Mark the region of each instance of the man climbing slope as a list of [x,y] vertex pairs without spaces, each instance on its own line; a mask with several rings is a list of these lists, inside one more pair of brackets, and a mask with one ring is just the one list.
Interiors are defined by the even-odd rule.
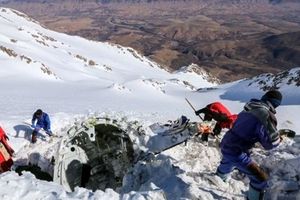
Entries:
[[252,99],[244,106],[244,110],[240,113],[232,128],[226,133],[221,142],[221,147],[222,159],[217,169],[217,175],[221,177],[225,181],[231,171],[235,168],[249,177],[250,181],[249,190],[247,194],[247,200],[262,200],[264,197],[265,190],[267,186],[268,175],[251,159],[249,152],[256,142],[259,142],[267,151],[279,145],[281,139],[279,133],[276,128],[277,122],[275,115],[275,108],[281,104],[282,98],[282,94],[276,90],[270,90],[263,95],[260,100]]

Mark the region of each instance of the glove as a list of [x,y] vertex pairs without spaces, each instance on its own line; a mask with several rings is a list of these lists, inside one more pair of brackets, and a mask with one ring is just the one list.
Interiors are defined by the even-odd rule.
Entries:
[[201,113],[208,114],[211,112],[208,107],[205,107],[196,111],[195,112],[196,115],[200,115]]
[[35,129],[33,128],[35,128],[37,127],[33,124],[32,123],[31,128]]
[[47,130],[46,133],[47,134],[50,136],[52,135],[52,131],[51,130]]
[[196,111],[195,110],[195,115],[201,115],[199,114],[203,113],[203,109],[201,109]]

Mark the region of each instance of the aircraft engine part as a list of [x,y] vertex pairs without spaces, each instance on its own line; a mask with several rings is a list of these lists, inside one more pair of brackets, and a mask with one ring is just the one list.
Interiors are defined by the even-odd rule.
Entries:
[[55,158],[54,175],[53,180],[61,184],[69,191],[73,191],[76,186],[84,187],[94,191],[98,189],[105,190],[105,188],[111,188],[116,189],[122,186],[122,181],[124,176],[133,165],[134,157],[134,153],[133,144],[126,131],[118,124],[116,120],[111,120],[107,118],[96,118],[76,125],[71,128],[68,133],[62,140],[56,157]]

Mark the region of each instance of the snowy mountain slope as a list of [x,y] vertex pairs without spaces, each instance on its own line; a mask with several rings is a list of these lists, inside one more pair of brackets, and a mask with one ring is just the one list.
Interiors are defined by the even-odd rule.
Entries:
[[252,78],[239,81],[229,84],[223,86],[226,90],[220,97],[223,99],[235,101],[246,102],[252,98],[260,98],[263,93],[269,89],[275,88],[281,91],[283,95],[282,105],[276,109],[279,123],[279,128],[289,128],[297,130],[298,135],[300,128],[300,124],[298,121],[299,116],[298,111],[300,103],[300,86],[299,82],[300,76],[300,68],[293,68],[293,69],[276,74],[263,74]]
[[[189,92],[198,87],[203,87],[217,85],[206,80],[208,76],[203,73],[199,75],[195,73],[183,72],[170,74],[146,58],[141,56],[134,50],[116,45],[85,40],[81,38],[58,33],[45,29],[22,13],[10,9],[0,8],[0,21],[1,25],[0,34],[0,73],[0,83],[7,86],[7,90],[2,95],[9,97],[14,96],[13,100],[8,99],[0,101],[8,110],[7,104],[12,104],[16,106],[9,111],[20,110],[31,110],[41,106],[47,110],[51,110],[51,105],[42,105],[43,98],[56,102],[59,95],[60,102],[66,105],[64,111],[72,112],[74,107],[79,108],[83,111],[90,106],[99,105],[99,100],[101,100],[100,108],[109,108],[105,103],[114,104],[118,107],[121,101],[129,102],[126,106],[134,99],[138,98],[143,101],[149,99],[148,96],[141,95],[141,92],[150,94],[160,96],[157,100],[165,105],[169,103],[172,91],[178,91],[182,93]],[[82,100],[88,98],[88,103],[72,104],[72,99],[75,97]],[[23,99],[22,109],[12,102],[18,99]],[[56,88],[64,88],[62,93],[56,90]],[[116,95],[119,97],[111,100],[111,95]],[[36,96],[33,103],[29,96]],[[132,106],[127,109],[134,109],[137,105]],[[14,92],[16,87],[20,92]],[[183,78],[182,74],[186,74]]]
[[[138,197],[142,199],[152,198],[153,199],[178,199],[182,198],[191,199],[244,199],[244,195],[247,190],[248,179],[243,176],[236,171],[234,171],[230,180],[226,183],[217,177],[213,175],[220,160],[220,153],[217,143],[211,139],[208,146],[204,145],[196,138],[189,141],[186,145],[182,144],[166,151],[159,155],[151,162],[141,162],[136,164],[123,181],[124,186],[118,194],[110,190],[103,192],[92,193],[87,197],[87,190],[78,188],[72,195],[73,198],[77,198],[94,199],[98,194],[100,199],[104,198],[109,195],[114,199],[130,199]],[[299,169],[300,137],[294,141],[287,139],[276,149],[271,151],[265,151],[260,148],[254,148],[253,155],[254,160],[258,162],[271,174],[270,181],[270,189],[267,194],[270,199],[298,199],[300,196],[298,173]],[[38,164],[47,171],[47,166],[49,166],[50,158],[54,151],[56,142],[50,144],[40,138],[37,145],[33,147],[25,147],[18,153],[17,162],[22,162],[29,161],[34,164]],[[140,123],[137,125],[142,125],[145,134],[144,138],[131,135],[131,138],[141,146],[147,147],[148,140],[160,134],[155,130],[149,130],[149,124],[156,119],[154,114],[152,117],[135,113],[128,114],[112,113],[102,113],[95,116],[104,116],[115,119],[121,122],[125,119],[130,125],[136,118]],[[58,186],[54,184],[44,183],[31,177],[26,175],[30,179],[26,180],[22,176],[21,181],[26,185],[36,184],[42,188],[36,196],[41,197],[52,195],[52,193],[45,191],[47,187],[51,191],[55,191],[57,198],[65,196],[65,192]],[[6,178],[12,178],[11,182],[6,187],[11,190],[18,179],[14,173],[8,173],[3,176],[3,183]],[[38,190],[30,190],[26,188],[24,192],[28,197],[32,197]],[[67,120],[66,116],[62,115],[55,118],[65,119],[60,121],[71,122],[71,119]],[[22,196],[17,191],[12,193],[18,197]],[[81,120],[87,119],[85,116],[76,116]],[[161,143],[167,143],[167,139],[162,138]],[[8,192],[0,191],[0,196],[7,193]],[[59,133],[64,133],[62,129]]]
[[[282,92],[284,96],[283,101],[283,105],[299,105],[300,103],[299,95],[300,91],[300,68],[296,68],[276,74],[264,74],[248,79],[243,80],[229,88],[227,92],[225,93],[223,97],[228,99],[235,100],[241,100],[240,96],[244,97],[243,101],[247,101],[250,97],[256,94],[258,90],[262,92],[266,91],[273,88],[278,89]],[[243,89],[247,87],[247,90]]]
[[[1,8],[0,13],[1,33],[1,56],[3,64],[8,65],[8,61],[14,62],[14,66],[18,68],[20,71],[15,70],[16,75],[25,75],[22,73],[27,73],[32,76],[36,76],[42,79],[56,79],[64,81],[99,80],[105,84],[106,80],[124,82],[136,79],[151,78],[163,79],[180,77],[175,74],[170,76],[168,72],[159,68],[159,66],[146,58],[141,56],[135,51],[129,48],[125,48],[118,45],[90,41],[77,37],[73,37],[51,31],[45,29],[22,13],[9,9]],[[12,71],[1,69],[1,76]],[[196,74],[190,76],[195,76],[200,77]],[[208,80],[202,83],[207,84]]]
[[[51,144],[44,134],[39,135],[37,145],[31,148],[30,144],[31,129],[22,122],[30,122],[32,114],[37,108],[41,108],[50,114],[53,131],[62,136],[74,123],[93,115],[107,116],[121,120],[126,118],[130,121],[137,120],[145,130],[145,135],[141,138],[133,138],[141,148],[148,148],[147,143],[150,139],[158,135],[158,131],[151,131],[149,126],[154,123],[164,123],[169,119],[174,120],[182,114],[193,120],[199,120],[183,98],[188,98],[197,109],[213,101],[221,101],[234,113],[241,112],[245,101],[253,97],[258,98],[265,92],[257,83],[265,79],[270,85],[275,79],[265,75],[218,86],[207,81],[209,76],[196,74],[187,68],[173,74],[160,69],[158,65],[137,54],[134,50],[106,43],[95,42],[47,30],[34,21],[19,12],[4,8],[0,8],[0,123],[7,132],[13,147],[17,152],[15,163],[23,164],[29,161],[39,164],[44,170],[49,170],[49,159],[57,150],[57,138]],[[220,153],[215,141],[211,140],[208,148],[195,139],[189,142],[187,146],[181,145],[169,150],[158,156],[153,162],[135,165],[124,182],[123,193],[110,190],[93,192],[80,188],[73,193],[68,193],[59,185],[38,180],[28,174],[18,177],[13,171],[0,175],[0,186],[7,190],[0,190],[0,199],[105,199],[109,198],[114,199],[178,199],[243,199],[247,186],[247,179],[242,178],[235,172],[229,183],[224,184],[213,175],[220,159]],[[285,192],[290,189],[297,190],[299,186],[297,175],[299,167],[299,141],[286,140],[277,150],[266,152],[257,147],[254,152],[255,160],[267,168],[272,176],[270,192],[274,198],[298,199],[300,192]],[[278,128],[291,128],[300,134],[300,125],[298,118],[300,111],[300,93],[296,83],[286,85],[292,77],[299,78],[298,69],[293,69],[279,85],[284,97],[284,105],[277,108]]]

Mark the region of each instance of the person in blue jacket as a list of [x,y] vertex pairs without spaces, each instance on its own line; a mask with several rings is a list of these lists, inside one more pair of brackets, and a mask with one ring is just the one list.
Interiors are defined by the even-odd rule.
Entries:
[[[35,143],[37,140],[36,135],[37,137],[37,133],[41,130],[39,129],[44,129],[47,135],[52,136],[51,125],[50,119],[48,114],[44,112],[40,109],[38,109],[38,111],[37,109],[33,115],[32,119],[32,123],[31,127],[35,129],[33,130],[32,135],[32,143]],[[36,125],[35,123],[36,121]]]
[[247,200],[260,200],[264,199],[265,190],[267,187],[268,175],[250,158],[250,150],[256,142],[259,142],[267,151],[279,145],[281,141],[280,134],[276,127],[277,125],[277,121],[275,115],[275,108],[281,104],[282,98],[282,94],[277,90],[270,90],[263,95],[260,100],[256,99],[252,99],[244,106],[244,110],[240,113],[238,115],[237,119],[230,130],[226,133],[221,142],[220,147],[221,147],[222,159],[217,169],[217,175],[225,181],[228,176],[233,169],[237,169],[248,176],[250,180],[249,190],[247,194]]

